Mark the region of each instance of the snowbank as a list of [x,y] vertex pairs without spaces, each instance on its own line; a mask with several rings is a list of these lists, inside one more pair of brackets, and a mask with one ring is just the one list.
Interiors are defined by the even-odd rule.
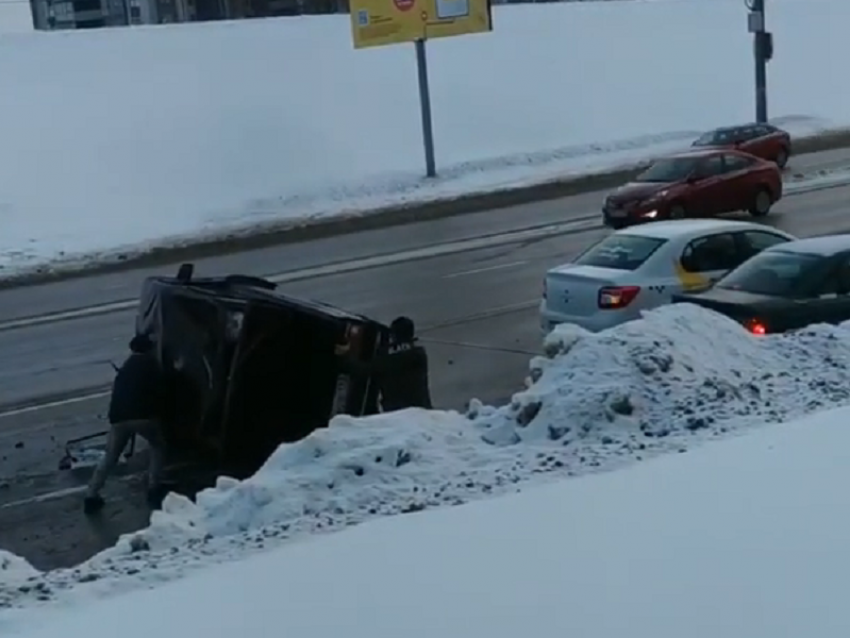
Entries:
[[494,430],[486,436],[494,442],[551,441],[573,446],[589,439],[594,445],[601,433],[610,446],[632,449],[635,444],[686,432],[724,430],[727,422],[780,421],[850,399],[850,328],[820,325],[792,334],[755,338],[733,320],[689,304],[669,306],[648,314],[644,320],[626,323],[617,329],[593,335],[574,325],[557,326],[543,344],[551,358],[535,358],[531,365],[532,378],[538,381],[526,392],[516,397],[511,407],[485,419]]
[[[82,255],[126,253],[147,245],[184,242],[200,234],[239,232],[256,225],[304,222],[312,218],[539,181],[622,164],[686,145],[704,129],[753,118],[752,46],[740,0],[705,2],[585,2],[495,7],[493,33],[429,42],[429,62],[439,179],[425,181],[413,46],[354,51],[347,15],[12,35],[0,39],[0,174],[4,177],[0,200],[0,264],[7,272],[56,260],[78,265]],[[850,18],[850,5],[843,0],[822,0],[813,13],[810,0],[773,0],[769,17],[778,52],[770,67],[771,113],[798,135],[850,123],[850,91],[827,74],[811,72],[828,60],[850,56],[844,26]],[[704,78],[723,77],[722,90]],[[664,38],[647,38],[646,33],[666,33]]]
[[[342,417],[302,442],[281,447],[255,476],[243,482],[223,478],[215,488],[202,492],[196,502],[171,494],[146,530],[123,537],[117,544],[74,570],[61,570],[33,579],[47,584],[57,599],[74,600],[91,592],[105,594],[174,578],[198,566],[263,550],[286,540],[343,528],[375,517],[460,504],[486,496],[511,492],[534,482],[616,468],[665,452],[684,452],[695,445],[757,425],[790,419],[825,407],[850,403],[850,327],[815,326],[795,334],[755,337],[730,320],[692,305],[679,304],[648,312],[645,318],[596,335],[570,326],[559,327],[546,339],[549,356],[532,361],[532,385],[500,409],[473,401],[468,414],[415,410],[361,419]],[[33,592],[0,588],[0,606],[30,605]]]
[[0,583],[4,586],[18,586],[25,583],[29,579],[38,576],[39,572],[24,559],[4,550],[0,550]]
[[432,638],[443,635],[513,638],[526,634],[596,638],[650,637],[843,638],[850,634],[850,619],[845,611],[850,555],[846,487],[850,480],[850,410],[844,408],[681,455],[672,455],[626,470],[534,489],[518,496],[377,522],[203,572],[161,588],[79,605],[65,613],[39,611],[7,623],[4,636],[34,638],[111,635],[120,626],[122,638],[176,638],[191,634],[208,638],[271,635],[270,626],[295,636],[330,638],[345,634],[378,638]]
[[0,37],[9,34],[30,33],[34,31],[32,16],[29,3],[25,1],[11,0],[7,0],[4,2],[0,2]]

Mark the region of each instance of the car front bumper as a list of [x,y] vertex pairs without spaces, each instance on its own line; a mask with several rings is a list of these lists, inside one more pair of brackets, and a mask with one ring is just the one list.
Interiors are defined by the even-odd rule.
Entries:
[[663,218],[665,212],[658,207],[652,206],[640,206],[631,208],[615,208],[603,207],[602,211],[603,215],[603,223],[607,226],[615,228],[621,228],[626,226],[648,222]]

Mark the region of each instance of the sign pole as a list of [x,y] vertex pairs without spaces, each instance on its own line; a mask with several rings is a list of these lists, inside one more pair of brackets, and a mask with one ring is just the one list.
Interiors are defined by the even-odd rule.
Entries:
[[430,178],[436,177],[436,169],[433,134],[431,107],[425,39],[415,39],[419,91],[423,138],[426,166],[426,176]]
[[772,55],[772,40],[771,35],[765,31],[765,20],[764,16],[765,0],[745,0],[745,4],[750,11],[748,18],[749,31],[754,35],[755,85],[756,111],[756,122],[761,123],[766,123],[768,119],[767,114],[767,63]]

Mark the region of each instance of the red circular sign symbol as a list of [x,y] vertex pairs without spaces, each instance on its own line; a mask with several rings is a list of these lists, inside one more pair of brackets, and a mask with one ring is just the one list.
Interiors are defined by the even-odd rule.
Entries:
[[414,6],[416,0],[393,0],[394,4],[398,10],[403,11],[407,11],[411,10]]

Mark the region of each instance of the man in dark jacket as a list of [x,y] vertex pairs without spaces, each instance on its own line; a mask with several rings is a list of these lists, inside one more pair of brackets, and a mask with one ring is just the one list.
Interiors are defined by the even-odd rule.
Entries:
[[103,507],[104,501],[100,493],[110,473],[114,471],[126,446],[135,435],[145,438],[149,448],[148,493],[152,505],[157,505],[160,494],[160,483],[164,462],[164,444],[161,425],[166,399],[166,384],[164,375],[153,350],[153,344],[147,336],[138,335],[130,341],[131,354],[117,372],[113,384],[108,414],[110,429],[107,437],[105,453],[95,470],[89,484],[84,504],[86,514],[93,514]]
[[354,374],[374,377],[380,390],[382,411],[386,412],[415,407],[432,409],[429,385],[428,360],[426,350],[416,342],[414,321],[406,317],[399,317],[393,321],[390,327],[390,342],[388,352],[378,356],[367,362],[358,361],[350,357],[350,343],[336,346],[336,355],[344,357],[342,366]]

